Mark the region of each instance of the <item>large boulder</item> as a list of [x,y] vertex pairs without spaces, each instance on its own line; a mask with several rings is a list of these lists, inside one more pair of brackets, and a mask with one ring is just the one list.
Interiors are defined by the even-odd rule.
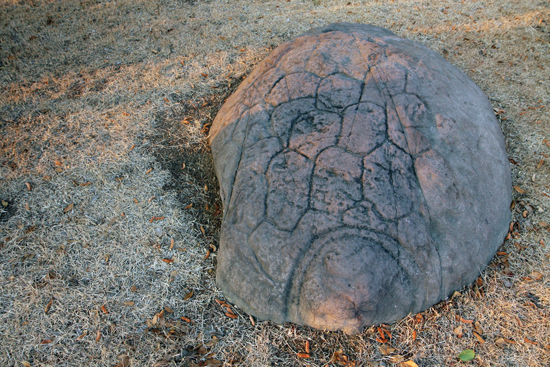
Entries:
[[220,110],[211,128],[210,142],[224,206],[217,270],[217,283],[228,299],[250,314],[280,323],[289,321],[322,329],[357,333],[366,325],[392,322],[430,307],[474,280],[486,266],[505,237],[510,222],[511,176],[502,133],[486,95],[462,72],[433,51],[417,43],[398,37],[389,30],[369,25],[340,23],[314,29],[279,46],[253,71]]

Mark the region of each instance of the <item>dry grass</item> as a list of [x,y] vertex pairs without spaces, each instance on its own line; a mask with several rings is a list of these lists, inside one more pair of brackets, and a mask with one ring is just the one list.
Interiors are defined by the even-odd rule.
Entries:
[[[460,1],[333,1],[323,0],[259,1],[209,1],[5,0],[0,2],[0,217],[0,366],[9,366],[177,366],[323,366],[327,365],[390,366],[411,359],[422,367],[463,365],[456,356],[467,347],[477,352],[470,366],[550,366],[550,231],[550,167],[550,89],[550,2],[528,0]],[[310,28],[338,21],[362,22],[387,27],[399,35],[416,40],[446,56],[485,90],[499,114],[513,168],[515,208],[511,235],[477,283],[450,300],[385,328],[393,334],[390,343],[378,343],[379,331],[375,326],[354,337],[254,320],[233,307],[239,318],[229,318],[215,299],[224,300],[213,282],[220,217],[216,214],[220,203],[204,134],[223,101],[251,69],[276,45]],[[298,358],[297,353],[304,352],[309,341],[311,358]]]

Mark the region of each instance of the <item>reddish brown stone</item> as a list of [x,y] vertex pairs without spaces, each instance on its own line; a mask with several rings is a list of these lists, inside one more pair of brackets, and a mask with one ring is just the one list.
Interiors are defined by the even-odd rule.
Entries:
[[277,322],[289,321],[318,328],[356,333],[368,325],[390,322],[425,309],[474,280],[490,260],[506,235],[510,218],[511,177],[503,137],[486,96],[465,74],[423,45],[398,37],[387,29],[366,25],[340,23],[313,30],[280,46],[257,67],[221,109],[212,126],[210,140],[224,205],[224,213],[218,258],[217,281],[227,298],[252,315]]

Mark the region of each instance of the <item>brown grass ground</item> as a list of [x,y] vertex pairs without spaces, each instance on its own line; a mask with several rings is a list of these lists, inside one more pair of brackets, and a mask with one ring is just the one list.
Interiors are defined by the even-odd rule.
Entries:
[[[478,366],[550,366],[550,214],[550,115],[550,2],[535,0],[348,1],[308,0],[266,1],[102,0],[0,0],[0,366],[337,366],[415,366],[450,366],[466,364]],[[233,307],[239,318],[229,318],[215,300],[224,300],[214,283],[220,204],[205,133],[222,102],[254,66],[276,45],[310,28],[338,21],[372,23],[429,46],[463,70],[487,93],[496,110],[506,138],[516,188],[510,237],[478,282],[451,299],[421,313],[384,327],[392,333],[389,343],[379,343],[379,329],[373,326],[358,337],[254,320]],[[474,349],[477,357],[469,363],[460,362],[457,357],[463,349]],[[310,358],[299,358],[297,353],[304,352],[309,342]]]

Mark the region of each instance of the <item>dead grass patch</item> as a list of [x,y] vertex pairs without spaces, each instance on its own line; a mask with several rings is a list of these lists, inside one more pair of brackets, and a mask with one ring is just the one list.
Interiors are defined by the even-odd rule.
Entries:
[[[457,357],[463,349],[473,349],[477,356],[470,364],[481,366],[550,366],[549,282],[550,138],[548,71],[550,67],[550,4],[546,1],[330,1],[326,0],[256,1],[109,1],[105,0],[65,1],[12,0],[0,2],[0,331],[0,365],[5,366],[127,366],[239,366],[391,366],[411,360],[420,366],[452,366],[460,364]],[[215,286],[214,275],[220,220],[217,186],[204,136],[219,107],[243,77],[276,45],[311,28],[338,21],[372,23],[428,45],[466,72],[489,95],[501,123],[513,169],[514,191],[514,216],[510,236],[478,282],[451,299],[394,324],[372,327],[353,337],[288,324],[280,325],[253,319],[232,306],[236,318],[226,316],[227,310],[215,301],[224,299]]]

